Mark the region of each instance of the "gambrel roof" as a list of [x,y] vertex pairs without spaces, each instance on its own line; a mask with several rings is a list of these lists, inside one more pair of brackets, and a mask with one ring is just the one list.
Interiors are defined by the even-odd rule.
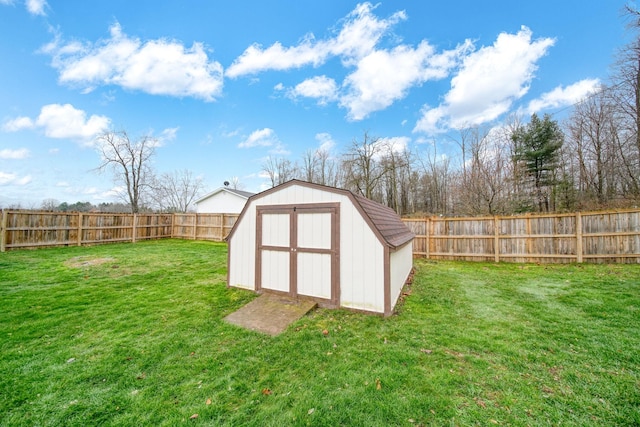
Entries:
[[[294,179],[280,185],[256,194],[250,197],[248,201],[253,201],[273,192],[295,185],[317,189],[347,196],[362,215],[373,231],[378,237],[382,243],[392,249],[400,247],[411,241],[415,236],[413,232],[405,225],[393,209],[360,195],[355,194],[347,190]],[[236,223],[236,225],[241,222],[243,216],[250,203],[247,203]],[[235,224],[229,235],[228,239],[232,236],[236,227]]]

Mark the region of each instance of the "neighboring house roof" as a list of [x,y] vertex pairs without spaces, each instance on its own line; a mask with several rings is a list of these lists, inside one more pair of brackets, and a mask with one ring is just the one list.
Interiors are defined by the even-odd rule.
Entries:
[[256,193],[249,192],[235,189],[233,189],[226,187],[221,187],[207,194],[199,199],[195,203],[197,204],[214,195],[224,191],[225,192],[233,194],[242,198],[247,199]]
[[[355,194],[348,190],[311,183],[294,179],[285,183],[251,196],[249,200],[258,199],[264,195],[294,185],[299,185],[318,189],[344,195],[350,198],[356,207],[363,215],[374,231],[386,245],[393,249],[397,248],[411,241],[416,235],[403,223],[401,219],[393,209],[371,200],[363,196]],[[235,224],[238,225],[250,203],[247,203],[244,208]],[[235,225],[228,238],[234,233]]]

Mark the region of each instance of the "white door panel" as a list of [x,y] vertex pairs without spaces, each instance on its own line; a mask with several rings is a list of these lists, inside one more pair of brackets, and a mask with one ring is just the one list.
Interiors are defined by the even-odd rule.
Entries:
[[283,251],[262,250],[262,269],[261,273],[262,281],[262,288],[266,289],[289,292],[290,280],[290,256],[289,252]]
[[298,293],[301,295],[330,299],[331,297],[331,254],[297,252],[297,283]]

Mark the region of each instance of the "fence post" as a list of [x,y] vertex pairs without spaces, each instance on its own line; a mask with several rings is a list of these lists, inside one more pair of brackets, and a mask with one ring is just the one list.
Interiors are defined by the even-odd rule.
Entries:
[[583,263],[583,238],[582,233],[583,235],[582,224],[582,216],[580,212],[576,212],[576,225],[575,223],[576,230],[576,251],[577,263]]
[[525,216],[526,224],[526,249],[527,259],[529,260],[531,259],[532,249],[531,226],[531,218],[529,213],[528,212]]
[[194,221],[193,228],[194,228],[193,233],[193,239],[196,240],[197,238],[197,213],[195,214],[193,214]]
[[135,212],[133,215],[132,234],[132,243],[136,243],[136,231],[137,219],[137,215]]
[[427,218],[426,231],[426,236],[427,234],[426,243],[426,255],[427,259],[430,259],[430,255],[431,237],[433,234],[433,223],[432,219],[429,217]]
[[224,241],[225,235],[224,236],[225,226],[225,215],[223,212],[221,215],[221,219],[220,236],[220,240],[218,241]]
[[499,254],[500,250],[499,241],[499,217],[495,215],[494,220],[494,260],[497,264],[499,261]]
[[2,210],[1,220],[0,225],[0,252],[5,252],[6,250],[6,244],[7,236],[6,238],[7,230],[7,217],[8,213],[7,210]]
[[78,217],[77,242],[77,246],[81,246],[82,244],[82,236],[83,232],[82,228],[83,222],[83,214],[80,212],[78,212]]

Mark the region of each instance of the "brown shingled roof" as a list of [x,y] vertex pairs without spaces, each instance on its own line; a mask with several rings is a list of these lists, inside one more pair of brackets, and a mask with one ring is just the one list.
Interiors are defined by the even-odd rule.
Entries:
[[393,248],[399,247],[412,240],[415,236],[413,232],[404,224],[394,210],[388,207],[371,200],[363,196],[351,193],[355,199],[360,205],[373,224],[378,230],[388,245]]

